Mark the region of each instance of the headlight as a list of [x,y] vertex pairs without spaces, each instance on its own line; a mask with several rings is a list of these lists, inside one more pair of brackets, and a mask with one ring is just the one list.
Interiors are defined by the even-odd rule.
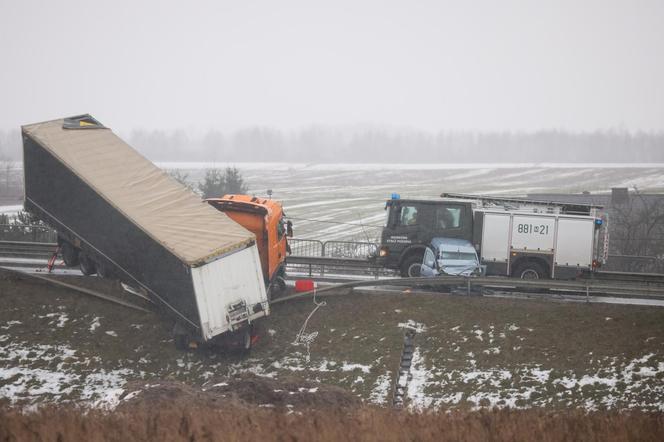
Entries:
[[382,257],[388,256],[389,254],[389,248],[387,247],[381,247],[379,252],[379,256]]

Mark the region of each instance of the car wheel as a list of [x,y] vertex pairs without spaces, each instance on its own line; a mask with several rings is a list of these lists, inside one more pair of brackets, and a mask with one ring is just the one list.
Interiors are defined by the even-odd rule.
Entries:
[[67,267],[74,267],[79,265],[79,251],[70,243],[64,242],[61,247],[60,253],[64,262]]
[[400,268],[401,276],[404,277],[420,277],[423,256],[419,255],[411,255],[405,259]]
[[532,280],[539,279],[543,279],[547,277],[546,271],[544,269],[539,263],[531,261],[518,265],[514,273],[514,276],[521,279],[528,279]]

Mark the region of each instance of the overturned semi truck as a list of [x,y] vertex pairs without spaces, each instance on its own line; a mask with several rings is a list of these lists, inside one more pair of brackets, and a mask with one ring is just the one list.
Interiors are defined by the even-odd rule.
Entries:
[[82,272],[113,276],[143,291],[164,311],[176,320],[176,343],[186,344],[227,338],[247,348],[251,346],[253,321],[270,313],[254,234],[208,204],[141,155],[98,121],[88,114],[22,126],[25,182],[25,209],[56,229],[63,254],[71,265],[80,260]]

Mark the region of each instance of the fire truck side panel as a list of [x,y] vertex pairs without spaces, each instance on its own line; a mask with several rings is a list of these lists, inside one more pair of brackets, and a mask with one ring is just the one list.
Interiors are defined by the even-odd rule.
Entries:
[[484,213],[484,222],[482,235],[481,252],[481,260],[488,262],[492,262],[507,263],[509,256],[509,242],[510,220],[510,214]]
[[527,216],[514,214],[512,224],[512,240],[511,245],[512,249],[520,251],[547,252],[552,252],[554,248],[555,224],[555,216]]
[[589,219],[567,218],[561,217],[558,221],[558,228],[556,245],[555,262],[555,266],[570,266],[588,269],[592,268],[593,252],[594,230],[594,219]]

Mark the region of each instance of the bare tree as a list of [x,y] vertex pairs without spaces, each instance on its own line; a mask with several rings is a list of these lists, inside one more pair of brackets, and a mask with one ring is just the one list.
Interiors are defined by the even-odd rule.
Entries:
[[612,205],[611,224],[611,234],[612,254],[647,257],[653,257],[656,259],[625,258],[621,270],[632,271],[643,271],[662,272],[664,265],[664,198],[658,195],[645,195],[635,187],[632,193],[624,202]]
[[14,171],[16,168],[16,164],[7,157],[2,156],[4,157],[0,157],[0,185],[2,189],[2,193],[0,195],[7,197],[13,196],[16,192],[16,189],[13,189],[13,179]]
[[195,192],[195,185],[191,182],[189,178],[189,174],[176,169],[172,169],[167,171],[170,176],[184,186],[193,192]]

